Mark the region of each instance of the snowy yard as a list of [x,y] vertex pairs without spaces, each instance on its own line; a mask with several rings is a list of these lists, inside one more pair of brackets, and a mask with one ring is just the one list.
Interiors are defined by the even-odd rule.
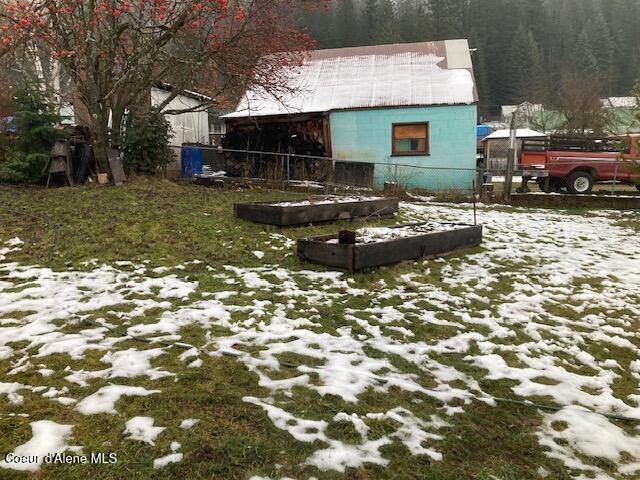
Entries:
[[[0,477],[22,478],[30,472],[44,472],[48,478],[196,477],[215,478],[471,478],[628,479],[640,477],[640,252],[638,212],[567,212],[481,207],[478,218],[486,226],[483,247],[463,254],[355,275],[325,270],[296,262],[294,240],[301,231],[265,229],[227,218],[235,233],[219,243],[220,256],[202,255],[197,247],[179,263],[169,254],[145,260],[145,239],[131,243],[136,258],[120,245],[101,258],[83,258],[84,250],[55,270],[35,265],[47,255],[42,238],[12,221],[0,230]],[[397,221],[472,221],[471,209],[463,205],[403,204]],[[43,464],[44,455],[65,452],[88,457],[87,465]],[[197,214],[212,227],[192,235],[215,235],[214,211]],[[102,465],[91,459],[99,451],[108,456]],[[63,247],[58,247],[59,262],[65,262]]]

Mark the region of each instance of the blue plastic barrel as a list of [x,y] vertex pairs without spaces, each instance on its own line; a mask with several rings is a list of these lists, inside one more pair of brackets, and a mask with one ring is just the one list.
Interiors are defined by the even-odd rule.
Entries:
[[181,174],[183,178],[191,178],[197,174],[202,174],[203,168],[203,149],[197,146],[191,145],[183,145],[181,149]]

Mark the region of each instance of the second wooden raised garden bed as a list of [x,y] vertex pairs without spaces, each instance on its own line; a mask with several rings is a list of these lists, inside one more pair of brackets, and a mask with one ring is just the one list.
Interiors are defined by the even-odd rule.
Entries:
[[381,197],[353,197],[321,197],[299,200],[268,202],[240,203],[234,205],[235,214],[238,218],[242,218],[257,223],[268,224],[280,226],[291,226],[322,223],[366,217],[390,217],[398,211],[398,199],[393,199]]

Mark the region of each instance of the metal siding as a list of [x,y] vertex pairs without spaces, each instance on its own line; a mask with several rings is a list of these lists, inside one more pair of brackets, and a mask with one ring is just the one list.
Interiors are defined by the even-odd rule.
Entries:
[[[466,169],[474,169],[476,165],[476,132],[477,106],[462,106],[374,109],[332,112],[330,116],[333,158],[390,165],[398,164],[425,167],[440,167]],[[429,156],[391,156],[392,123],[429,122],[430,152]],[[410,186],[427,189],[439,189],[449,188],[469,190],[474,178],[473,172],[416,169]],[[375,165],[374,182],[379,186],[391,178],[383,178],[384,165]]]
[[455,56],[454,65],[472,65],[467,40],[453,42],[430,42],[314,51],[301,67],[285,72],[291,93],[283,93],[278,100],[258,88],[248,91],[235,112],[227,116],[229,118],[323,112],[348,109],[400,106],[455,105],[470,105],[478,101],[472,68],[449,68],[447,55]]

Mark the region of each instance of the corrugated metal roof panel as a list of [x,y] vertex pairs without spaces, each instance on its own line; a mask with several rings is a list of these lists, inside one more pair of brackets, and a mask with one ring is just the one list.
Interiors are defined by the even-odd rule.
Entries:
[[610,98],[603,99],[602,103],[605,108],[635,108],[637,105],[637,99],[634,97],[608,97]]
[[[230,118],[325,112],[334,110],[362,108],[459,104],[472,104],[478,101],[468,44],[466,40],[401,44],[314,51],[301,67],[286,72],[289,90],[278,99],[260,89],[253,89],[247,92],[235,112],[225,117]],[[449,68],[449,61],[457,67]]]
[[[516,129],[516,138],[528,138],[545,137],[546,135],[544,133],[529,129]],[[494,132],[485,138],[485,140],[502,139],[508,139],[510,136],[510,129],[502,129]]]

